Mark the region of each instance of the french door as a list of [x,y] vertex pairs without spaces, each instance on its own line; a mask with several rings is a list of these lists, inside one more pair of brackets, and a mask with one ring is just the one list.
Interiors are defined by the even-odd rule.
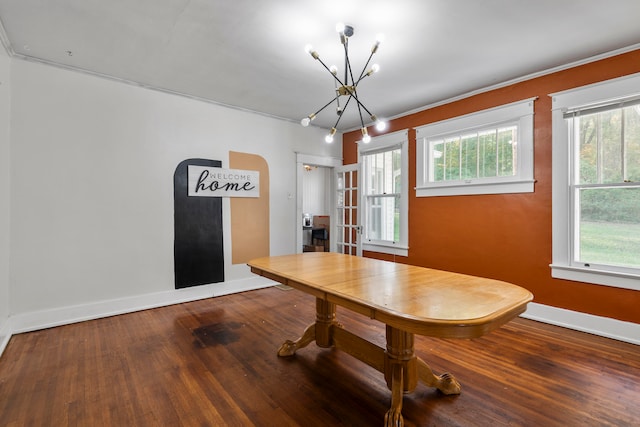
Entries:
[[335,224],[336,236],[335,240],[336,246],[336,252],[341,253],[362,256],[361,232],[360,223],[360,214],[358,210],[358,164],[342,166],[334,168],[336,175],[335,179],[336,203],[336,219]]

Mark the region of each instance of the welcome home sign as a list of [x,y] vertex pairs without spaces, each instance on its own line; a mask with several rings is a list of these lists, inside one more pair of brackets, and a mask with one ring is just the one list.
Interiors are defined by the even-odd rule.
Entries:
[[257,198],[260,196],[259,179],[259,171],[231,169],[192,165],[188,165],[188,195],[195,197],[253,197]]

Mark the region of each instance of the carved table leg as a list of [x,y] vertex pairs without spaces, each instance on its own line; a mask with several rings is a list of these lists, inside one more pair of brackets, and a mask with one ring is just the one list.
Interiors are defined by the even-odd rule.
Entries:
[[387,347],[385,354],[385,378],[392,393],[391,407],[385,416],[385,427],[400,427],[404,425],[403,418],[401,414],[403,393],[413,391],[417,385],[417,359],[414,352],[414,335],[387,325],[386,330]]
[[418,358],[417,360],[418,374],[419,379],[427,386],[436,388],[446,395],[461,394],[461,386],[452,374],[447,373],[437,376],[433,373],[430,367],[422,360]]
[[321,347],[330,347],[334,344],[331,334],[331,325],[336,324],[336,308],[335,304],[316,297],[316,322],[308,326],[305,330],[302,336],[295,341],[288,340],[282,345],[278,351],[278,356],[284,357],[294,355],[296,351],[306,346],[315,340],[317,345]]
[[333,338],[331,334],[331,325],[336,324],[336,305],[320,298],[316,298],[316,339],[316,343],[319,347],[328,348],[333,346]]
[[392,383],[391,390],[392,388],[391,407],[385,415],[384,423],[385,427],[401,427],[404,425],[403,418],[401,413],[403,400],[403,368],[402,364],[393,364],[391,369]]
[[308,326],[305,330],[302,336],[295,341],[288,340],[284,342],[278,351],[278,356],[285,357],[294,355],[297,350],[305,347],[313,341],[315,340],[315,333],[316,327],[315,323]]

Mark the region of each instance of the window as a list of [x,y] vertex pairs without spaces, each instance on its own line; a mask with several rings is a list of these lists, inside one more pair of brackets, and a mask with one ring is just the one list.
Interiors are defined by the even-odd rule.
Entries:
[[473,194],[485,194],[527,192],[533,192],[533,98],[515,103],[431,124],[417,128],[417,156],[416,193],[417,197]]
[[640,75],[614,80],[553,95],[553,254],[552,273],[553,277],[640,290],[640,90]]
[[408,164],[407,141],[407,130],[373,138],[369,144],[359,143],[360,162],[362,167],[363,213],[362,221],[363,229],[363,249],[368,250],[406,256],[408,251],[407,240],[408,202],[407,198],[408,190],[407,168]]

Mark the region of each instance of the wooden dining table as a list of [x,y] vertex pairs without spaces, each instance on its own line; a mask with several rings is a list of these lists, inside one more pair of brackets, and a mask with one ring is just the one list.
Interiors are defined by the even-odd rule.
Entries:
[[[460,394],[460,384],[450,372],[438,375],[414,352],[414,334],[443,338],[472,338],[481,336],[499,327],[525,311],[533,296],[527,289],[497,280],[356,256],[325,252],[312,252],[299,254],[258,258],[248,262],[252,272],[315,296],[316,300],[316,319],[297,340],[286,340],[277,353],[280,357],[293,356],[296,352],[314,341],[320,348],[334,347],[355,357],[382,373],[391,392],[391,407],[385,415],[385,426],[403,426],[402,401],[403,394],[413,391],[419,381],[446,394]],[[381,347],[350,332],[336,320],[336,306],[340,306],[386,324],[386,348]]]

